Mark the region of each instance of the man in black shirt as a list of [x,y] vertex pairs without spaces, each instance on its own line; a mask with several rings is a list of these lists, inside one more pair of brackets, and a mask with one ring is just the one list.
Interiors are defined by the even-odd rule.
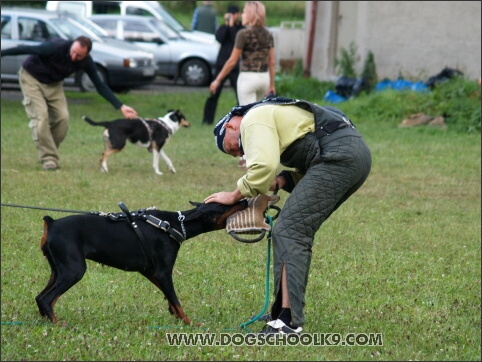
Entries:
[[[237,32],[243,28],[240,18],[242,17],[238,7],[234,5],[230,5],[227,12],[224,16],[225,23],[217,29],[215,34],[216,40],[221,44],[216,61],[216,72],[215,76],[217,76],[230,56],[234,45]],[[202,124],[213,124],[218,101],[225,82],[228,78],[235,92],[235,93],[237,99],[237,80],[239,73],[239,63],[233,69],[221,82],[215,93],[210,94],[205,103]],[[236,104],[239,104],[238,99]]]
[[116,108],[120,110],[125,118],[132,118],[137,117],[137,112],[132,108],[120,102],[109,87],[98,76],[95,65],[90,54],[92,43],[90,38],[82,36],[73,40],[55,39],[44,42],[37,46],[19,46],[1,51],[1,56],[31,54],[23,63],[19,71],[19,82],[24,97],[22,102],[29,118],[32,137],[39,153],[39,159],[44,170],[55,170],[59,168],[59,160],[58,147],[67,135],[69,115],[66,98],[63,89],[63,80],[78,70],[83,70],[89,77],[95,86],[98,93]]

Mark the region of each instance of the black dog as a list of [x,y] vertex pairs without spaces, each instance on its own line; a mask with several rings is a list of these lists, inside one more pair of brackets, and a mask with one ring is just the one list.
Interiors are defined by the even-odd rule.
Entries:
[[152,208],[138,210],[134,212],[114,213],[94,213],[68,216],[55,220],[48,216],[44,217],[44,230],[41,242],[41,248],[51,267],[51,275],[46,287],[37,295],[36,300],[41,315],[49,318],[54,323],[58,322],[53,307],[59,297],[81,280],[86,270],[86,259],[126,271],[137,271],[147,278],[163,292],[168,302],[169,312],[189,325],[191,321],[184,311],[176,295],[172,278],[173,269],[181,243],[200,234],[226,228],[226,219],[231,215],[246,208],[249,203],[244,199],[232,205],[224,205],[216,203],[191,203],[195,208],[185,211],[170,212],[157,210]]
[[162,149],[171,136],[182,127],[190,127],[190,124],[179,110],[169,110],[166,116],[155,119],[119,119],[111,121],[96,122],[85,116],[82,117],[88,123],[95,126],[102,126],[106,128],[103,135],[105,149],[100,159],[101,171],[108,173],[107,158],[111,155],[121,151],[125,146],[127,140],[140,146],[146,148],[153,153],[153,167],[156,174],[163,175],[159,168],[159,155],[163,158],[172,173],[177,173],[171,161]]

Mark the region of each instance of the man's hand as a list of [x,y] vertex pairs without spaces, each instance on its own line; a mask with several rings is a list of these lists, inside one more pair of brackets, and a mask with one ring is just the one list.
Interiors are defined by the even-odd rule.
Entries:
[[225,24],[231,27],[234,26],[234,15],[230,13],[226,13],[224,16]]
[[270,186],[269,190],[272,191],[278,191],[279,189],[283,189],[284,185],[285,187],[286,182],[285,178],[283,176],[277,175],[275,178],[275,179]]
[[224,191],[213,194],[205,198],[204,203],[208,203],[215,202],[222,204],[229,205],[231,205],[244,198],[244,196],[240,193],[239,189],[237,189],[232,192],[228,192]]
[[132,108],[124,104],[125,105],[122,105],[120,109],[123,114],[125,118],[137,118],[138,116],[137,111],[136,111]]

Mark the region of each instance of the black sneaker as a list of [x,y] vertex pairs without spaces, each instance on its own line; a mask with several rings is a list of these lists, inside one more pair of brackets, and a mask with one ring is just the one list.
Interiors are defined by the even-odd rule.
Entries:
[[[258,318],[256,321],[261,322],[267,322],[271,320],[271,315],[272,314],[268,313],[266,314],[265,314]],[[251,320],[255,318],[257,316],[253,316],[252,315]]]
[[267,323],[265,327],[258,333],[263,334],[300,334],[302,331],[302,327],[298,327],[294,329],[288,326],[282,321],[278,319],[277,320],[273,320]]

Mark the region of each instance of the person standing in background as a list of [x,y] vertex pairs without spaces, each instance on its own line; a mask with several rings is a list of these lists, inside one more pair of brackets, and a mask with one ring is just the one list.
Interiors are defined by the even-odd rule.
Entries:
[[211,93],[215,93],[221,82],[237,64],[239,59],[241,58],[240,72],[237,84],[237,88],[239,104],[243,105],[259,101],[269,94],[276,94],[274,81],[275,75],[275,55],[273,35],[264,27],[266,14],[264,5],[258,1],[250,1],[245,4],[242,16],[242,23],[245,27],[236,34],[235,44],[232,53],[223,68],[210,85]]
[[[216,39],[221,44],[216,63],[216,77],[220,72],[230,56],[234,46],[236,34],[243,28],[241,21],[241,14],[238,7],[234,5],[230,5],[227,12],[224,16],[224,24],[218,28],[215,35]],[[219,87],[206,100],[204,108],[203,124],[211,124],[213,123],[219,97],[223,88],[225,82],[229,77],[230,84],[234,89],[238,106],[239,102],[237,94],[237,80],[239,73],[239,61],[227,76],[221,80]]]
[[68,130],[69,114],[67,101],[63,87],[63,80],[78,70],[83,70],[89,77],[95,86],[98,93],[118,110],[120,110],[125,118],[134,118],[138,116],[137,111],[123,103],[116,97],[112,91],[100,78],[90,52],[92,48],[91,38],[80,36],[74,40],[54,39],[34,46],[22,45],[1,51],[1,56],[30,54],[19,68],[19,82],[23,97],[22,103],[30,121],[29,125],[34,143],[38,151],[39,160],[44,170],[56,170],[60,167],[58,148],[67,135]]
[[[215,93],[220,86],[221,82],[231,71],[237,64],[241,57],[240,73],[238,77],[237,86],[237,93],[240,106],[259,101],[268,96],[276,94],[275,87],[275,53],[273,36],[265,26],[265,20],[266,14],[265,7],[260,1],[249,1],[245,3],[242,15],[242,24],[246,27],[237,33],[233,50],[229,58],[223,68],[210,85],[210,89],[211,93]],[[238,163],[239,167],[245,169],[246,165],[245,159],[241,157]]]
[[215,33],[217,25],[216,16],[216,10],[213,6],[211,1],[203,1],[203,5],[197,7],[194,11],[191,27],[191,29],[213,34]]

